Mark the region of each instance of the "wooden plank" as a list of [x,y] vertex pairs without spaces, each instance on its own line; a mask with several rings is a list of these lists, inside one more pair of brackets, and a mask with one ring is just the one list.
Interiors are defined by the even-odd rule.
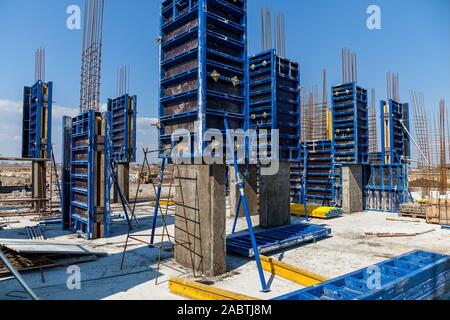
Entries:
[[261,263],[264,270],[270,272],[274,275],[278,276],[306,287],[312,286],[330,280],[327,278],[314,273],[282,262],[275,259],[264,256],[261,256]]
[[202,284],[197,282],[191,281],[176,277],[171,277],[169,280],[169,290],[173,293],[190,299],[197,300],[231,300],[242,301],[259,300],[259,299],[225,290]]

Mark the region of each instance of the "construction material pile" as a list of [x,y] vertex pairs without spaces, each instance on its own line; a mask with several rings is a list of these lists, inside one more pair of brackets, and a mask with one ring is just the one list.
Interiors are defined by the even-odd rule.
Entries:
[[400,205],[400,213],[399,215],[403,217],[422,218],[426,218],[427,205],[423,203],[406,203]]
[[450,225],[450,199],[429,199],[426,214],[427,223],[433,224],[444,225]]
[[[307,207],[308,212],[308,216],[312,218],[325,219],[330,219],[339,217],[343,216],[343,209],[335,207],[331,207],[308,204]],[[291,203],[291,214],[298,216],[306,216],[305,212],[305,208],[304,204],[299,204]]]

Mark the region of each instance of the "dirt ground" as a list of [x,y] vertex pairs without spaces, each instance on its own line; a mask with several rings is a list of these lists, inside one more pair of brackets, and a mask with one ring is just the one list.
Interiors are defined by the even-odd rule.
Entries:
[[[47,239],[67,240],[90,245],[98,250],[106,251],[110,255],[88,263],[80,264],[82,285],[80,290],[68,290],[66,283],[69,276],[65,267],[44,270],[44,283],[39,272],[24,273],[24,278],[40,298],[54,300],[136,299],[140,300],[183,299],[169,292],[167,280],[169,276],[178,276],[190,278],[189,271],[180,267],[171,260],[171,253],[162,252],[162,256],[168,259],[158,271],[158,284],[156,284],[158,250],[131,240],[126,256],[124,270],[119,269],[127,230],[125,221],[119,219],[114,222],[112,228],[112,238],[90,241],[78,238],[69,232],[63,232],[60,225],[53,225],[42,229]],[[333,278],[417,249],[421,249],[450,255],[450,231],[412,219],[401,218],[407,221],[390,221],[386,219],[397,218],[397,214],[365,212],[327,221],[313,219],[311,223],[329,226],[332,230],[332,236],[317,242],[289,249],[282,252],[271,255],[285,262],[314,272],[326,277]],[[255,261],[229,255],[227,259],[228,274],[210,280],[218,287],[263,299],[269,299],[303,288],[298,285],[266,273],[271,289],[271,293],[261,293]],[[29,299],[14,279],[0,281],[0,299]],[[16,223],[0,232],[0,238],[26,238],[23,227],[37,225],[28,218],[14,218]],[[152,220],[152,208],[147,203],[139,204],[137,212],[142,226],[132,231],[137,234],[148,234]],[[400,238],[379,238],[364,235],[368,232],[420,232],[434,230],[420,236]],[[238,230],[246,229],[245,220],[241,219],[238,224]],[[227,233],[231,232],[232,218],[227,218]],[[173,215],[169,220],[169,231],[173,233]],[[258,217],[253,217],[254,223],[258,225]],[[299,218],[293,218],[292,222],[298,222]],[[121,213],[116,206],[114,212]],[[163,226],[159,220],[159,229]]]

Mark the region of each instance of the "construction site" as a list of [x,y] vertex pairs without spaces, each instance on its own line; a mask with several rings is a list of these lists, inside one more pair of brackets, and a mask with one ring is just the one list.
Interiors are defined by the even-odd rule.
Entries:
[[[287,19],[293,19],[288,5],[281,14],[250,0],[157,0],[149,3],[160,15],[159,30],[151,30],[157,39],[146,39],[160,54],[144,57],[158,63],[158,70],[151,75],[158,79],[157,100],[141,104],[141,93],[131,87],[133,73],[127,64],[112,71],[116,79],[105,79],[104,19],[109,13],[107,0],[84,0],[82,4],[81,72],[79,92],[79,104],[74,113],[58,117],[58,130],[54,130],[55,93],[65,84],[49,81],[49,49],[40,46],[35,53],[35,77],[16,90],[22,94],[21,118],[21,154],[0,154],[0,300],[372,300],[450,300],[450,110],[443,97],[438,105],[430,105],[423,91],[402,86],[402,74],[388,70],[377,70],[383,77],[384,87],[367,87],[371,80],[367,73],[359,73],[361,65],[373,63],[359,54],[355,41],[334,52],[333,69],[318,69],[322,83],[312,86],[304,74],[304,62],[291,52],[295,31],[286,29]],[[140,142],[140,113],[154,114],[157,120],[147,124],[157,143]],[[101,90],[103,81],[113,81],[115,88],[107,97]]]

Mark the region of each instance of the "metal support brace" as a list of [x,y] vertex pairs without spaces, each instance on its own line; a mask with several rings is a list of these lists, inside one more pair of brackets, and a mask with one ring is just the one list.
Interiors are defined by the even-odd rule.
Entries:
[[0,250],[0,258],[6,267],[17,280],[20,284],[27,292],[32,298],[34,300],[40,300],[38,297],[28,285],[24,280],[20,274],[14,267],[3,252],[4,251]]
[[[251,240],[260,280],[262,288],[261,292],[269,292],[270,290],[267,285],[265,278],[264,273],[261,262],[258,248],[250,214],[247,201],[244,190],[245,186],[245,180],[241,174],[239,170],[237,159],[233,148],[233,164],[235,169],[236,179],[236,183],[239,190],[240,195],[240,199],[242,203],[247,221],[248,229]],[[224,120],[225,129],[228,143],[230,147],[235,145],[234,144],[229,133],[228,115],[225,115]]]
[[166,162],[166,158],[164,157],[163,156],[159,178],[158,188],[156,198],[156,203],[154,209],[153,219],[152,226],[152,231],[151,235],[150,244],[153,245],[154,243],[156,229],[157,223],[158,214],[162,189],[163,182]]

